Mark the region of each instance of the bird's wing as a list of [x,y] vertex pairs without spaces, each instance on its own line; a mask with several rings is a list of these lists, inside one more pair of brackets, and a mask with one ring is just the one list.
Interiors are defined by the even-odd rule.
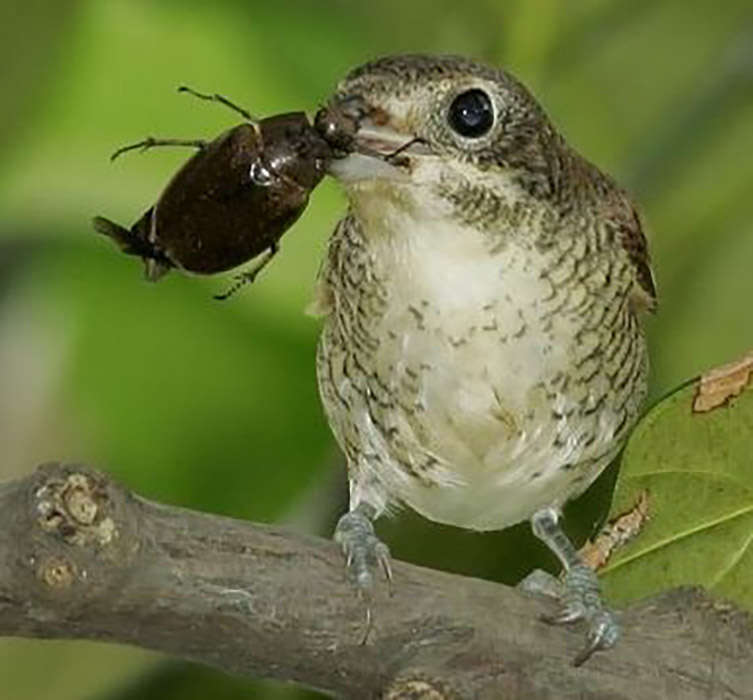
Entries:
[[640,310],[655,311],[657,304],[657,292],[649,254],[647,240],[639,213],[627,201],[623,200],[623,206],[618,210],[618,214],[613,220],[616,236],[634,268],[635,286],[631,300],[635,307]]

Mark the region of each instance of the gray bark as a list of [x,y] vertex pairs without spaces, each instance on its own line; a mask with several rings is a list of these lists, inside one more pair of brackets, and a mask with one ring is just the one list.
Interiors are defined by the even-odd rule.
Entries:
[[354,594],[337,548],[330,542],[277,529],[153,503],[133,495],[98,472],[75,465],[48,464],[27,478],[0,485],[0,634],[14,637],[88,639],[135,645],[239,674],[298,682],[345,698],[572,699],[753,698],[753,630],[749,616],[697,589],[677,589],[631,607],[621,616],[625,635],[613,651],[597,654],[580,669],[571,663],[583,640],[583,629],[550,627],[538,619],[555,605],[501,585],[395,562],[393,586],[377,585],[372,599],[373,621],[366,637],[365,603]]

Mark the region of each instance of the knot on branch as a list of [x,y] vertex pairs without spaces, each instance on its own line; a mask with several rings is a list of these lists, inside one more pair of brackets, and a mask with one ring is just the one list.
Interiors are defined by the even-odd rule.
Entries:
[[452,700],[456,696],[452,694],[437,681],[431,681],[421,678],[409,678],[405,677],[397,680],[388,687],[383,695],[383,700]]
[[57,535],[69,544],[78,546],[99,545],[103,547],[109,544],[118,534],[114,521],[108,513],[109,497],[106,483],[94,473],[70,470],[68,474],[58,475],[56,468],[42,468],[42,474],[52,471],[33,495],[36,501],[35,508],[38,514],[37,523],[42,530],[50,534]]
[[[139,550],[138,518],[134,518],[135,509],[129,509],[128,517],[122,517],[127,504],[125,494],[102,474],[81,465],[50,463],[41,466],[26,486],[27,496],[18,502],[24,510],[18,513],[16,539],[27,555],[22,563],[30,589],[40,603],[51,602],[65,596],[75,606],[75,601],[103,594],[118,583],[118,575]],[[86,596],[80,594],[85,586]]]

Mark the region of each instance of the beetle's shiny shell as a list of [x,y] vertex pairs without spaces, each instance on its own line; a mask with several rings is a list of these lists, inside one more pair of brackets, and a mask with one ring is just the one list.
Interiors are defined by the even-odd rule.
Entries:
[[141,256],[145,260],[148,278],[157,279],[173,267],[200,274],[214,274],[235,268],[274,246],[299,217],[307,205],[310,193],[322,179],[331,158],[331,149],[302,112],[277,115],[263,120],[257,125],[243,123],[225,132],[199,150],[175,174],[157,201],[129,231],[100,217],[95,220],[95,228],[116,241],[124,252]]

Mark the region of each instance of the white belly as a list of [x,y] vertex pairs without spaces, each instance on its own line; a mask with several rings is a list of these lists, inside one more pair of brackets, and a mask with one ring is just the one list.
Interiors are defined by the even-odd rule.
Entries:
[[[557,379],[570,369],[569,339],[574,332],[561,317],[554,324],[558,338],[544,328],[544,302],[552,288],[537,277],[535,251],[512,245],[490,257],[487,244],[477,232],[433,227],[428,231],[413,230],[411,236],[382,243],[389,247],[377,256],[388,293],[388,304],[373,334],[380,339],[370,365],[378,378],[399,399],[391,409],[370,404],[350,417],[361,423],[359,435],[369,443],[366,452],[380,453],[385,463],[371,474],[388,493],[432,520],[479,530],[500,529],[530,516],[537,508],[559,504],[592,481],[610,455],[586,467],[594,474],[569,468],[595,454],[604,454],[612,439],[608,413],[599,418],[605,425],[567,425],[552,414],[575,399],[556,389]],[[580,445],[585,431],[599,430],[600,436],[585,454]],[[406,462],[425,478],[406,475]]]

